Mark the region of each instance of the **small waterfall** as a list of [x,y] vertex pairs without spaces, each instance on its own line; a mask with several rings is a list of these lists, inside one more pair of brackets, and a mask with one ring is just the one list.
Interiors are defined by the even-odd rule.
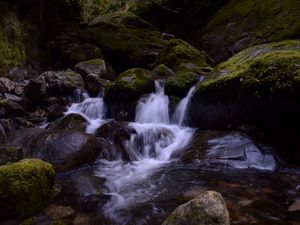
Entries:
[[[106,109],[105,104],[103,100],[103,97],[99,97],[93,98],[89,97],[87,93],[85,92],[75,92],[74,98],[78,100],[82,99],[82,101],[78,103],[74,103],[69,107],[67,112],[64,114],[67,115],[73,113],[79,114],[86,118],[89,123],[89,124],[86,130],[87,133],[93,133],[103,124],[105,116]],[[99,96],[102,96],[102,93],[100,93]]]
[[[125,163],[120,160],[109,161],[105,160],[101,160],[101,165],[96,173],[98,176],[106,178],[106,186],[108,193],[111,197],[110,201],[105,204],[102,209],[106,217],[112,221],[107,224],[120,224],[124,225],[135,224],[143,225],[145,221],[134,221],[134,217],[131,210],[135,208],[137,204],[145,204],[156,196],[159,192],[156,186],[151,187],[141,185],[144,181],[160,168],[176,159],[176,155],[188,145],[193,135],[194,130],[187,127],[182,127],[175,124],[169,124],[169,113],[168,109],[169,99],[164,93],[164,83],[161,81],[155,81],[156,92],[148,96],[141,99],[136,108],[136,113],[135,122],[132,122],[128,125],[137,131],[131,135],[129,140],[125,142],[126,151],[129,155],[131,163]],[[152,208],[153,214],[157,209],[154,205]]]
[[137,105],[135,121],[138,123],[161,123],[168,124],[169,122],[169,112],[168,108],[169,102],[168,95],[167,97],[164,93],[164,82],[160,80],[161,81],[155,81],[155,87],[156,93],[153,93],[145,99],[145,98],[140,100]]
[[172,121],[175,123],[180,125],[181,127],[186,121],[186,116],[190,102],[191,99],[193,95],[195,90],[195,86],[193,86],[189,91],[186,97],[180,101],[176,107],[175,111],[172,117]]

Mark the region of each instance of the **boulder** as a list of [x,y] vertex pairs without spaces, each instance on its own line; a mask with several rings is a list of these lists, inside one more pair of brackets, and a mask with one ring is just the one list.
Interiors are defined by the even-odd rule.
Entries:
[[10,163],[16,162],[22,159],[23,159],[23,152],[21,148],[18,148],[7,145],[0,145],[0,166],[5,164]]
[[22,106],[19,104],[13,101],[6,99],[0,99],[0,114],[1,118],[6,118],[22,116],[26,113],[25,112]]
[[37,159],[25,159],[14,164],[5,165],[0,167],[0,211],[1,219],[10,218],[14,218],[17,216],[26,217],[34,215],[44,208],[52,200],[53,194],[53,189],[55,172],[50,164]]
[[229,214],[224,200],[220,194],[216,192],[212,191],[208,191],[201,194],[194,199],[186,203],[181,205],[174,210],[171,214],[164,222],[162,225],[187,225],[185,224],[194,225],[229,225],[230,223],[229,218]]
[[44,79],[31,79],[27,85],[26,85],[24,90],[25,96],[32,100],[40,102],[38,101],[40,101],[44,100],[47,96],[47,85]]
[[192,124],[198,126],[214,128],[225,128],[229,126],[239,126],[245,124],[253,124],[267,132],[270,135],[275,135],[279,138],[272,138],[274,142],[289,136],[287,143],[294,145],[297,138],[292,138],[297,132],[297,128],[300,123],[299,117],[300,109],[299,101],[300,97],[300,75],[298,67],[300,60],[300,41],[284,41],[275,43],[261,45],[249,48],[236,55],[218,66],[208,75],[212,78],[197,85],[194,96],[191,101],[191,116]]
[[74,130],[47,130],[36,128],[25,129],[16,131],[11,134],[8,141],[12,146],[21,147],[24,153],[24,157],[32,157],[41,159],[51,163],[57,172],[68,171],[77,168],[86,163],[92,162],[100,154],[101,150],[97,144],[95,138],[91,135]]
[[225,6],[212,15],[206,23],[204,27],[193,32],[188,39],[192,43],[199,48],[204,50],[218,63],[223,61],[242,50],[255,45],[291,39],[296,39],[300,37],[300,16],[298,12],[300,5],[300,1],[287,0],[278,2],[277,0],[267,0],[263,1],[257,0],[248,0],[244,1],[234,0],[230,0]]
[[71,113],[59,119],[47,126],[47,129],[52,130],[68,130],[72,131],[85,132],[86,130],[86,128],[89,123],[87,120],[87,119],[80,115],[79,114]]
[[186,95],[191,86],[193,86],[199,80],[201,76],[206,76],[206,74],[212,70],[208,64],[209,59],[206,53],[200,51],[184,41],[179,39],[171,39],[162,50],[157,57],[154,63],[154,68],[157,67],[156,72],[163,64],[175,72],[175,76],[168,77],[165,83],[165,92],[169,95],[180,96],[182,97]]
[[114,79],[112,72],[112,68],[110,68],[106,64],[106,62],[102,59],[92,59],[92,60],[81,62],[77,64],[74,68],[75,71],[80,74],[85,78],[90,74],[94,74],[98,76],[103,79],[107,79],[111,80]]
[[47,85],[47,93],[51,95],[57,96],[58,95],[72,95],[75,89],[78,88],[83,88],[84,84],[84,80],[82,79],[81,75],[72,71],[68,69],[69,70],[55,72],[53,71],[49,71],[42,74],[38,79],[42,80],[46,80],[45,81]]
[[92,96],[97,96],[101,93],[102,93],[105,88],[110,82],[109,80],[101,79],[98,75],[94,74],[89,74],[85,79],[85,88],[89,93]]
[[240,132],[208,131],[199,131],[194,137],[190,147],[185,151],[183,153],[182,159],[186,162],[196,161],[207,168],[234,169],[254,169],[268,171],[275,171],[277,163],[272,153],[271,149],[253,140],[245,134]]
[[109,104],[116,103],[122,104],[134,101],[144,94],[151,93],[154,89],[153,73],[147,70],[138,68],[134,68],[126,71],[118,76],[117,79],[106,87],[104,97],[104,101]]
[[161,33],[153,26],[140,18],[132,14],[123,12],[118,12],[116,13],[111,13],[103,15],[91,21],[88,27],[83,30],[81,34],[82,38],[88,42],[95,43],[102,49],[105,56],[111,63],[113,67],[117,69],[117,71],[123,71],[126,69],[134,67],[144,67],[149,68],[154,61],[159,52],[164,45],[164,41],[161,37]]
[[132,134],[136,134],[136,133],[135,129],[130,126],[127,122],[117,121],[112,121],[103,125],[97,130],[95,135],[97,138],[101,138],[100,142],[102,143],[104,150],[102,151],[102,155],[104,158],[111,159],[121,158],[128,161],[130,160],[130,152],[128,152],[126,146],[126,142],[130,140]]

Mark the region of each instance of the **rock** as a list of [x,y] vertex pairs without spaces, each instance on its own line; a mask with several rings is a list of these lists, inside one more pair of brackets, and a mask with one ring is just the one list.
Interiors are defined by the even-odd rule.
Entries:
[[133,14],[122,12],[117,13],[109,13],[92,20],[89,24],[90,26],[84,29],[81,34],[83,39],[96,44],[101,47],[101,48],[111,63],[113,67],[117,69],[117,71],[123,71],[129,68],[136,67],[144,67],[149,68],[154,61],[159,52],[164,45],[164,42],[161,37],[161,33],[156,28]]
[[77,88],[83,88],[84,84],[84,82],[80,74],[74,72],[68,69],[69,70],[55,72],[53,71],[49,71],[42,74],[38,79],[45,80],[45,81],[47,85],[47,93],[51,95],[57,96],[58,95],[69,95],[73,94],[74,90]]
[[56,38],[57,39],[53,42],[52,42],[50,47],[54,54],[60,56],[58,57],[57,58],[57,62],[60,66],[62,68],[73,68],[77,63],[82,62],[103,57],[101,49],[95,45],[88,43],[84,43],[80,41],[78,35],[74,35],[72,32],[72,34],[60,36]]
[[164,222],[163,225],[187,225],[185,224],[194,225],[230,225],[229,218],[229,214],[224,200],[220,194],[216,192],[212,191],[208,191],[201,194],[196,198],[176,208],[171,214]]
[[300,199],[296,199],[292,205],[290,205],[290,207],[288,209],[289,212],[293,212],[300,211]]
[[158,76],[159,78],[163,79],[175,76],[175,74],[173,70],[172,70],[168,67],[163,64],[161,64],[156,67],[155,68],[152,72]]
[[98,75],[94,74],[89,74],[85,79],[85,88],[89,93],[92,96],[98,96],[110,82],[110,81],[103,79],[101,79]]
[[9,138],[9,142],[12,146],[21,147],[24,153],[24,157],[32,157],[41,159],[49,162],[54,166],[55,170],[59,172],[71,170],[77,168],[83,164],[91,162],[100,154],[101,150],[97,144],[95,138],[91,135],[82,132],[66,130],[47,130],[36,128],[29,128],[27,129],[19,130],[12,133]]
[[44,100],[47,96],[47,85],[44,79],[31,79],[29,83],[25,86],[24,92],[25,96],[32,100],[40,102],[40,101]]
[[5,98],[12,101],[19,102],[23,101],[23,98],[12,94],[6,93],[4,93]]
[[247,49],[236,55],[227,61],[217,66],[208,76],[215,77],[197,85],[194,95],[191,101],[191,122],[193,125],[212,128],[225,128],[229,126],[239,126],[245,124],[251,124],[256,126],[270,136],[275,144],[285,143],[280,146],[282,153],[287,152],[292,153],[292,158],[300,157],[299,152],[293,151],[298,146],[295,135],[300,123],[299,117],[300,109],[299,101],[300,97],[299,80],[300,74],[297,68],[300,61],[300,41],[284,41],[275,43],[260,45]]
[[297,9],[300,7],[300,2],[291,0],[283,1],[278,4],[278,0],[268,0],[264,1],[254,0],[247,0],[242,2],[237,0],[230,0],[226,5],[209,18],[205,26],[192,34],[189,39],[194,44],[201,49],[203,49],[215,60],[219,63],[227,59],[233,55],[249,47],[260,44],[284,40],[299,38],[300,20],[300,16]]
[[87,78],[85,77],[90,74],[94,74],[100,77],[101,78],[106,78],[107,73],[106,68],[106,64],[104,60],[102,59],[94,59],[87,61],[78,63],[74,68],[74,69],[77,73],[81,74],[83,78]]
[[6,145],[0,145],[0,166],[9,163],[13,163],[18,161],[22,159],[23,159],[23,152],[21,148],[18,148]]
[[97,177],[92,175],[81,173],[75,173],[68,178],[63,180],[61,185],[63,189],[58,197],[58,202],[63,202],[64,204],[71,205],[78,212],[93,212],[97,210],[100,203],[106,198],[103,192],[104,180],[103,178]]
[[25,112],[22,106],[15,102],[7,99],[0,99],[0,115],[2,118],[6,118],[22,116],[26,113]]
[[253,169],[269,171],[274,171],[276,168],[276,161],[268,148],[262,145],[257,144],[246,135],[239,132],[204,131],[200,131],[193,139],[191,146],[183,154],[183,160],[188,162],[196,160],[204,166],[207,167],[233,168],[238,169]]
[[105,141],[107,146],[107,148],[105,148],[105,144],[103,145],[104,147],[102,154],[103,157],[109,159],[114,159],[119,157],[120,156],[125,160],[129,161],[130,159],[130,152],[127,151],[126,146],[126,141],[129,141],[132,134],[136,134],[136,133],[135,129],[129,126],[127,122],[117,121],[111,121],[101,126],[96,132],[95,136],[98,138],[103,138],[102,142]]
[[11,92],[15,89],[16,85],[14,82],[9,79],[2,77],[0,77],[0,92]]
[[53,218],[54,219],[61,219],[70,216],[75,213],[75,210],[72,208],[68,206],[63,206],[52,204],[51,204],[44,210],[45,214]]
[[50,164],[36,159],[24,159],[24,160],[8,165],[0,166],[0,214],[2,219],[9,218],[15,218],[16,216],[27,217],[37,213],[45,207],[52,199],[54,180],[55,172]]
[[85,132],[86,128],[89,123],[84,117],[78,114],[71,113],[57,120],[48,126],[47,129],[52,130],[67,130],[74,131]]
[[109,84],[105,90],[104,101],[109,104],[115,103],[122,104],[131,102],[136,100],[144,94],[154,91],[154,87],[153,74],[152,72],[144,69],[134,68],[126,71],[118,76],[114,83]]
[[27,76],[27,71],[25,67],[23,66],[16,66],[14,67],[9,71],[8,78],[15,82],[18,82],[19,83],[24,81],[26,76]]
[[36,216],[28,219],[22,220],[24,221],[20,224],[17,225],[66,225],[66,224],[59,220],[54,219],[49,216],[43,215],[39,216]]
[[165,83],[165,90],[166,94],[170,95],[179,96],[185,96],[192,85],[193,86],[199,80],[200,76],[206,75],[208,73],[206,71],[209,66],[207,62],[208,61],[208,57],[206,53],[200,51],[184,41],[179,39],[171,39],[159,54],[155,60],[154,67],[158,66],[163,64],[171,69],[175,72],[175,76],[168,77]]
[[6,140],[6,134],[4,126],[3,127],[1,120],[0,122],[0,143],[4,143]]

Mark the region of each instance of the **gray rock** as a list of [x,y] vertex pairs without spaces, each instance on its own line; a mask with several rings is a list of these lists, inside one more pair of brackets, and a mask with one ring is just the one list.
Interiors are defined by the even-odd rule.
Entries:
[[168,218],[164,221],[163,225],[230,225],[229,218],[229,214],[224,200],[220,194],[216,192],[212,191],[208,191],[201,194],[196,198],[186,203],[181,205],[174,210]]

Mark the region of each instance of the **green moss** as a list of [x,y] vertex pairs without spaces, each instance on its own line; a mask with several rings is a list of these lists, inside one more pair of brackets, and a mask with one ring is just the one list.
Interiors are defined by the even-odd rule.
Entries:
[[30,219],[23,220],[21,224],[19,225],[33,225],[33,219],[32,218],[28,218]]
[[2,213],[8,210],[8,214],[14,215],[18,215],[24,217],[33,215],[46,206],[52,199],[54,179],[55,172],[50,164],[36,159],[25,159],[23,160],[9,165],[5,165],[0,167],[0,198],[5,202],[9,202],[10,207],[4,208],[7,206],[0,205],[1,211]]
[[90,27],[86,28],[82,33],[84,37],[92,41],[101,47],[111,61],[116,62],[116,66],[128,68],[133,67],[149,67],[154,61],[156,56],[163,46],[164,42],[161,37],[161,33],[154,27],[133,14],[125,13],[110,13],[97,18],[90,22]]
[[25,52],[25,47],[23,42],[24,38],[24,31],[23,24],[21,23],[13,12],[5,13],[0,16],[0,76],[5,74],[7,70],[11,67],[15,65],[24,63],[26,59]]
[[138,68],[134,68],[126,71],[117,77],[116,81],[113,83],[108,85],[108,86],[105,91],[105,95],[104,97],[107,101],[111,101],[112,99],[119,100],[132,100],[138,97],[143,94],[151,92],[154,90],[154,83],[152,79],[153,74],[151,73],[153,72],[143,69]]
[[236,0],[230,0],[223,8],[213,15],[207,24],[201,32],[195,35],[197,46],[204,46],[208,53],[219,62],[240,51],[249,47],[260,44],[267,43],[289,39],[300,38],[300,15],[298,11],[300,5],[300,1],[288,0],[283,1],[273,0],[267,0],[263,1],[257,0],[246,0],[242,1]]
[[50,224],[53,225],[66,225],[66,224],[59,220],[55,220]]
[[284,41],[281,42],[256,46],[245,50],[216,67],[214,71],[210,75],[211,79],[204,82],[198,85],[196,91],[196,95],[211,95],[214,91],[215,95],[220,95],[220,98],[227,98],[230,96],[240,97],[245,95],[257,98],[263,98],[270,102],[274,96],[284,93],[286,94],[296,92],[299,86],[300,66],[300,41]]
[[5,99],[1,99],[0,102],[0,107],[4,107],[8,105],[9,104],[9,100]]

